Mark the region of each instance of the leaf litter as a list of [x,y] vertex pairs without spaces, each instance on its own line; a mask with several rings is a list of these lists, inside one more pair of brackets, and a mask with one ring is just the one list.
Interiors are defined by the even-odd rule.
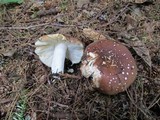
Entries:
[[[26,96],[27,100],[26,118],[46,120],[53,119],[98,119],[108,119],[112,120],[119,119],[133,119],[135,118],[140,120],[149,119],[160,119],[159,108],[159,94],[160,90],[159,83],[160,74],[158,61],[159,59],[159,47],[160,30],[157,24],[159,17],[155,17],[159,14],[158,0],[154,1],[153,4],[139,3],[135,3],[134,0],[129,3],[126,1],[110,1],[103,0],[99,1],[95,0],[90,0],[88,4],[81,5],[81,8],[77,8],[77,0],[65,1],[67,0],[45,0],[52,3],[48,5],[44,4],[37,9],[32,9],[35,7],[28,1],[15,7],[11,5],[2,7],[0,32],[0,51],[6,51],[12,48],[16,48],[16,52],[9,57],[2,54],[0,54],[0,80],[4,79],[0,84],[1,91],[0,98],[4,102],[0,102],[0,118],[2,119],[9,118],[12,113],[16,112],[16,107],[15,103],[20,99],[20,95],[23,95],[18,91],[27,90]],[[132,86],[126,92],[113,96],[104,95],[93,89],[90,79],[86,79],[82,77],[79,69],[80,64],[72,66],[75,72],[62,75],[62,81],[57,81],[52,77],[50,69],[41,63],[39,59],[34,52],[34,44],[37,38],[43,35],[53,33],[62,32],[78,38],[86,45],[90,44],[92,42],[89,37],[84,36],[83,31],[84,28],[89,28],[96,31],[104,36],[121,42],[127,46],[133,48],[135,52],[131,51],[137,63],[138,69],[138,75],[136,80]],[[37,13],[38,11],[49,10],[55,7],[55,6],[60,8],[59,13],[32,17],[32,15]],[[150,26],[155,25],[149,32],[146,27],[149,22]],[[154,68],[150,71],[146,68],[146,64],[150,65]],[[137,10],[138,17],[131,12],[136,8]],[[70,68],[70,63],[66,60],[66,69]],[[130,17],[131,22],[129,24],[126,16]],[[146,63],[145,65],[141,60],[142,58]],[[151,42],[148,36],[148,35],[152,37]],[[59,17],[63,22],[57,20]],[[18,8],[18,11],[13,10]],[[132,27],[127,27],[130,24]],[[137,55],[141,58],[140,60]]]
[[146,46],[142,41],[136,39],[135,41],[135,38],[133,44],[133,48],[136,52],[138,56],[139,55],[150,68],[152,64],[151,60],[151,57],[149,51],[149,50]]

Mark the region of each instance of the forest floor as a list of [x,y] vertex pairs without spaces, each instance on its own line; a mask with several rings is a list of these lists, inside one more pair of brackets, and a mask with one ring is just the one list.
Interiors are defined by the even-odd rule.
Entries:
[[[115,1],[117,0],[46,0],[45,2],[38,0],[32,2],[28,0],[20,4],[1,5],[0,10],[0,120],[54,120],[136,120],[156,120],[160,119],[160,0],[145,0],[129,0],[130,2],[123,0]],[[90,28],[97,31],[105,36],[120,42],[128,47],[136,61],[138,69],[138,74],[134,83],[124,92],[114,95],[105,95],[92,88],[92,83],[90,79],[87,79],[81,76],[80,69],[80,63],[72,66],[70,62],[66,61],[65,69],[66,73],[70,68],[74,69],[74,73],[67,73],[70,75],[65,75],[59,80],[54,80],[52,77],[51,70],[41,62],[39,58],[35,53],[35,43],[40,36],[50,34],[59,33],[68,34],[82,41],[85,47],[93,41],[86,37],[82,30],[85,28]]]

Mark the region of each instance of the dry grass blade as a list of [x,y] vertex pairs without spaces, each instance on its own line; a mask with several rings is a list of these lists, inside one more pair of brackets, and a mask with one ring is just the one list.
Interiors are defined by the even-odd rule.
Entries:
[[12,120],[12,116],[13,110],[19,98],[20,94],[17,92],[14,98],[14,99],[10,105],[9,109],[8,110],[7,114],[5,118],[5,120]]
[[148,107],[148,110],[151,108],[160,101],[160,92],[153,100]]
[[145,119],[151,120],[150,114],[149,116],[148,113],[150,113],[139,106],[135,103],[133,98],[131,97],[130,93],[126,90],[128,96],[133,105],[143,113],[145,117]]

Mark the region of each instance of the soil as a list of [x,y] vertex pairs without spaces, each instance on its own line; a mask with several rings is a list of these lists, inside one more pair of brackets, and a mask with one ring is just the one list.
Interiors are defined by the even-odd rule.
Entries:
[[[43,1],[37,0],[34,2],[27,0],[20,4],[1,5],[0,10],[0,92],[0,120],[11,120],[15,118],[18,120],[79,120],[156,120],[160,119],[160,0],[144,0],[139,2],[132,0],[128,2],[124,0],[70,0],[47,0]],[[65,65],[65,74],[61,76],[61,80],[53,79],[50,68],[43,64],[35,53],[35,43],[40,36],[44,35],[58,33],[66,34],[76,38],[83,42],[85,47],[94,41],[87,37],[83,33],[83,28],[90,28],[97,31],[107,37],[120,42],[128,47],[136,61],[138,69],[138,74],[134,83],[124,92],[114,95],[105,95],[93,88],[91,79],[84,78],[81,74],[80,69],[81,63],[73,65],[67,59]],[[135,37],[141,44],[141,46],[135,46]],[[74,73],[66,73],[70,69],[74,69]]]

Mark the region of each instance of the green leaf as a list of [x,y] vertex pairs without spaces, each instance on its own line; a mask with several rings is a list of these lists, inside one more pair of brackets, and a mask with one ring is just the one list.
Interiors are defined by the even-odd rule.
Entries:
[[19,3],[19,4],[23,2],[23,0],[0,0],[0,4],[4,4],[15,3]]

